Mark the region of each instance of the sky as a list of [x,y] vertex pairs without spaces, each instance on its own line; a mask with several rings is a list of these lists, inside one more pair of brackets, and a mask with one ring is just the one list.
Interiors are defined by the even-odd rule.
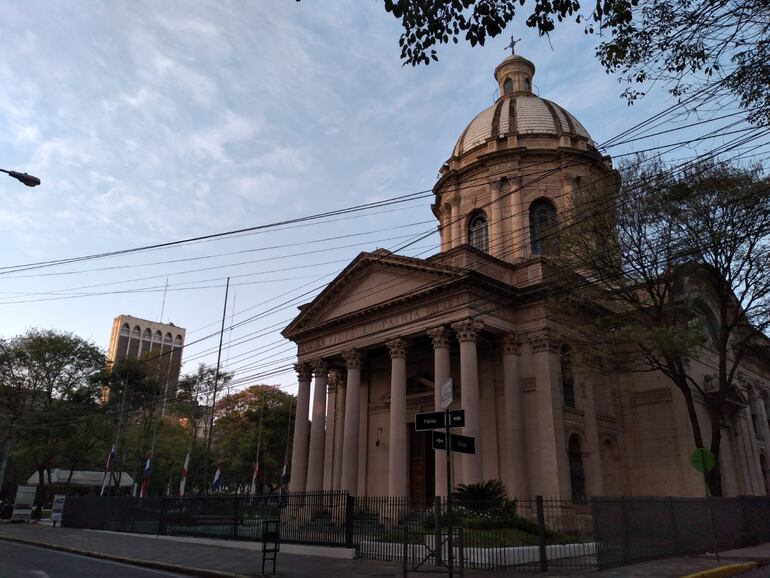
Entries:
[[[398,43],[400,23],[384,11],[381,0],[289,1],[195,1],[0,0],[0,168],[28,172],[41,178],[42,185],[32,189],[0,174],[0,268],[141,246],[271,223],[431,189],[466,123],[495,100],[494,68],[505,56],[511,34],[523,38],[516,51],[536,63],[535,91],[571,111],[600,143],[671,104],[664,91],[656,91],[631,108],[619,97],[625,87],[603,70],[593,55],[596,38],[584,35],[582,25],[566,25],[544,40],[517,23],[483,47],[461,45],[440,48],[440,62],[415,68],[402,65]],[[392,249],[435,227],[428,197],[352,216],[127,256],[14,272],[0,270],[0,337],[9,338],[35,327],[73,332],[106,349],[113,319],[119,313],[174,323],[188,329],[184,371],[215,360],[226,277],[231,276],[227,321],[241,324],[225,334],[224,368],[234,372],[241,386],[260,381],[293,388],[292,348],[278,333],[297,312],[296,304],[307,301],[360,251],[381,247]],[[437,251],[437,234],[409,247],[410,254],[425,256]],[[633,151],[633,143],[611,154]]]

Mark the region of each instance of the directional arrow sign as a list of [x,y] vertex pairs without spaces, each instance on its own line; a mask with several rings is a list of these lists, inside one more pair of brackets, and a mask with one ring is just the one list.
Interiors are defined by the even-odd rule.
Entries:
[[435,450],[446,450],[446,435],[444,432],[432,431],[432,448]]
[[449,427],[465,427],[465,413],[464,409],[457,409],[449,412]]
[[415,415],[415,427],[416,431],[423,431],[437,429],[445,427],[445,414],[442,410],[437,412],[419,413]]
[[[450,450],[456,452],[460,453],[475,454],[475,440],[471,437],[454,434],[450,434]],[[446,450],[446,434],[443,432],[434,431],[432,434],[432,446],[434,450]]]

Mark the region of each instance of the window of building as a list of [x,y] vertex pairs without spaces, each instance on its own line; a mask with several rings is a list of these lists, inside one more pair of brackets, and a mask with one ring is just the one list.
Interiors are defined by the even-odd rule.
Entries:
[[548,199],[539,199],[530,204],[529,216],[531,247],[531,251],[533,255],[538,255],[547,254],[554,243],[553,237],[549,238],[549,234],[553,226],[556,222],[556,210],[553,204]]
[[572,498],[573,503],[585,503],[585,491],[586,483],[583,465],[580,437],[576,434],[572,434],[569,439],[568,444],[568,456],[570,475],[570,479]]
[[561,372],[561,377],[563,400],[564,406],[573,408],[576,407],[575,400],[574,380],[572,368],[571,350],[568,345],[563,345],[560,350]]
[[487,253],[489,248],[488,231],[488,225],[486,216],[483,211],[476,211],[471,216],[468,222],[467,233],[468,243],[473,247]]
[[513,84],[511,79],[510,78],[506,78],[503,85],[504,95],[512,94],[513,90]]

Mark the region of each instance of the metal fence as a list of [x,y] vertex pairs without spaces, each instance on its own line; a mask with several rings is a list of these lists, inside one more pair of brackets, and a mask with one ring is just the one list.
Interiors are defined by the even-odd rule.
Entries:
[[242,496],[232,497],[206,496],[153,498],[117,497],[67,497],[63,514],[63,525],[69,527],[152,534],[260,541],[263,520],[279,520],[283,542],[337,546],[350,544],[350,536],[345,532],[349,497],[345,492],[320,492],[256,497]]
[[[451,515],[446,500],[439,498],[430,503],[390,497],[352,497],[344,492],[321,492],[272,496],[135,498],[127,497],[67,497],[63,517],[63,526],[151,534],[261,541],[262,521],[273,520],[280,524],[281,541],[356,548],[359,557],[382,560],[397,560],[416,566],[444,565],[450,553],[446,538],[449,527],[463,536],[463,548],[455,541],[450,552],[455,560],[463,559],[466,567],[487,569],[546,570],[586,570],[615,566],[653,558],[710,552],[715,547],[705,498],[594,498],[584,503],[539,498],[532,500],[453,500]],[[729,549],[770,541],[770,498],[764,497],[710,498],[719,549]]]
[[596,547],[592,537],[592,518],[589,505],[541,498],[528,501],[454,500],[450,516],[446,499],[437,498],[433,504],[416,503],[404,498],[378,497],[358,497],[354,503],[352,534],[360,557],[383,560],[404,560],[404,555],[412,566],[430,566],[445,563],[449,554],[446,535],[449,528],[456,532],[462,527],[464,547],[461,553],[457,540],[453,546],[453,560],[463,559],[466,567],[484,569],[516,568],[520,570],[574,569],[589,570],[596,567]]
[[[770,540],[770,497],[741,496],[730,498],[627,498],[596,498],[592,501],[598,565],[603,568],[627,564],[643,560],[670,556],[698,554],[714,551],[715,544],[721,550],[744,547]],[[713,515],[714,531],[712,535],[709,506]]]

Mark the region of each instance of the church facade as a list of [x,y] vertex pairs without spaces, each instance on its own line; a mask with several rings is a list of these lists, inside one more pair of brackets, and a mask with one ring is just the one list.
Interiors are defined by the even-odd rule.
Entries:
[[[545,302],[554,279],[543,255],[546,226],[567,209],[573,191],[584,182],[615,179],[610,157],[601,156],[582,124],[564,108],[532,93],[533,63],[513,54],[494,69],[500,97],[469,123],[440,172],[433,207],[440,236],[440,252],[425,259],[403,256],[383,250],[361,253],[311,302],[304,305],[282,335],[298,344],[298,416],[312,415],[311,422],[300,418],[295,423],[290,484],[291,491],[345,490],[354,495],[405,496],[424,501],[447,493],[444,452],[431,450],[430,433],[414,431],[415,414],[440,408],[441,386],[451,380],[455,392],[452,407],[465,409],[466,422],[462,433],[476,439],[476,454],[454,454],[453,484],[501,479],[510,495],[525,498],[537,495],[576,500],[595,495],[703,495],[703,481],[688,463],[693,444],[686,408],[679,392],[662,374],[592,374],[571,363],[569,315],[552,316]],[[724,422],[722,460],[725,494],[766,494],[769,440],[767,362],[747,359],[735,412]],[[709,379],[704,364],[701,378]]]

